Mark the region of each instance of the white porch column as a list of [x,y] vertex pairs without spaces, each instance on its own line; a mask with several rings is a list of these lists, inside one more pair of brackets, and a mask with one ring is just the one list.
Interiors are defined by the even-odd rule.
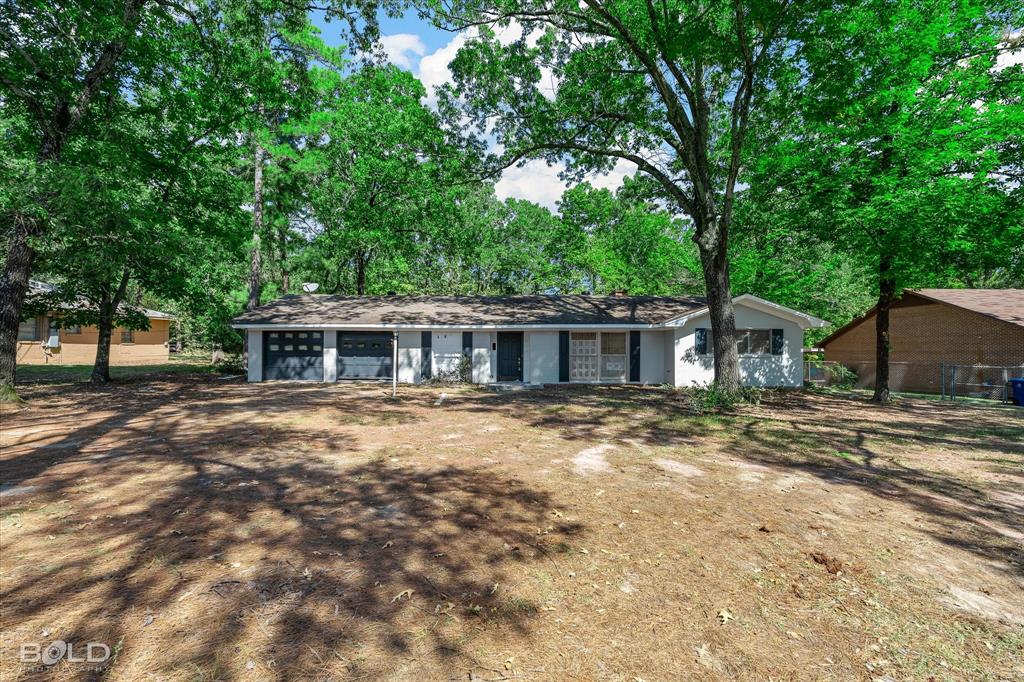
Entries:
[[324,337],[323,354],[324,382],[332,383],[337,381],[337,330],[324,330]]
[[263,366],[263,332],[258,330],[247,330],[248,373],[247,380],[250,382],[260,382],[264,379],[262,370]]

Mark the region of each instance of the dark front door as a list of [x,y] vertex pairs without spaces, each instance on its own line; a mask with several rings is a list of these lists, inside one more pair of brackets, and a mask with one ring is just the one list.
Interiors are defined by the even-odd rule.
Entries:
[[264,380],[305,380],[322,381],[324,377],[323,368],[323,331],[277,331],[264,333]]
[[338,331],[338,340],[337,379],[391,379],[393,370],[393,334],[389,332],[342,332]]
[[499,332],[497,338],[497,381],[523,381],[523,332]]

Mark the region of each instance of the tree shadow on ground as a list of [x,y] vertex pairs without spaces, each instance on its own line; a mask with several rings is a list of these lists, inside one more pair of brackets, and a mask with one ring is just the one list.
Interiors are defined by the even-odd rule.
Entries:
[[[397,662],[431,658],[452,659],[469,668],[471,632],[484,626],[502,628],[512,636],[529,636],[531,619],[541,605],[518,595],[505,574],[512,564],[534,563],[541,571],[556,571],[558,547],[584,529],[552,517],[554,499],[515,480],[477,468],[449,466],[429,468],[351,453],[353,444],[335,433],[320,435],[315,428],[256,422],[238,412],[284,405],[307,411],[338,398],[291,385],[224,395],[213,384],[185,382],[151,393],[92,392],[109,414],[47,442],[25,440],[3,462],[3,481],[31,481],[34,491],[5,503],[5,518],[16,515],[32,528],[4,551],[17,564],[0,589],[6,627],[43,620],[52,636],[75,642],[105,642],[117,652],[119,675],[129,678],[173,675],[220,679],[244,676],[249,671],[284,679],[391,675]],[[383,402],[375,395],[346,396],[347,408],[370,420],[378,410],[391,419],[404,408]],[[78,675],[82,670],[58,666],[47,671],[54,677]]]
[[[801,472],[832,484],[855,487],[883,499],[896,500],[922,514],[930,523],[929,532],[942,543],[967,550],[1019,578],[1024,576],[1024,552],[1020,535],[1024,526],[1024,420],[1017,408],[994,405],[990,407],[907,400],[881,407],[861,397],[796,391],[774,391],[758,409],[740,409],[707,415],[695,415],[685,403],[658,389],[610,386],[606,387],[566,387],[495,396],[487,401],[467,402],[466,409],[485,412],[501,411],[536,427],[559,429],[562,438],[587,442],[620,440],[652,446],[704,448],[785,472]],[[903,457],[899,445],[946,452],[951,460],[961,459],[960,474]],[[971,469],[996,473],[1003,480],[980,482]],[[997,460],[978,467],[974,460],[986,458]]]

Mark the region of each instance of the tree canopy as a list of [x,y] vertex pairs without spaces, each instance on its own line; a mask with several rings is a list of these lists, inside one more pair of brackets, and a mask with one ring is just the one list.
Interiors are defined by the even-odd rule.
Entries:
[[[137,310],[143,302],[175,311],[189,343],[240,349],[241,337],[226,325],[232,314],[316,281],[325,293],[477,294],[612,293],[708,296],[717,381],[727,390],[739,382],[731,297],[746,291],[842,324],[876,304],[879,310],[877,398],[886,399],[887,311],[905,286],[1021,286],[1024,281],[1024,75],[1006,56],[1020,47],[1024,8],[1008,0],[820,2],[777,0],[636,2],[623,0],[461,0],[415,4],[422,17],[465,33],[447,85],[434,93],[375,49],[381,13],[399,13],[411,4],[332,0],[319,9],[289,0],[20,1],[0,4],[0,219],[5,245],[0,293],[0,384],[11,390],[19,319],[63,303],[65,323],[95,322],[108,342],[114,327],[145,325]],[[569,188],[554,207],[498,195],[500,171],[530,159],[558,165]],[[314,11],[339,22],[347,49],[328,46],[313,22]],[[29,276],[54,281],[60,290],[23,305]],[[597,187],[602,172],[634,168],[617,190]],[[109,378],[101,342],[94,379]]]

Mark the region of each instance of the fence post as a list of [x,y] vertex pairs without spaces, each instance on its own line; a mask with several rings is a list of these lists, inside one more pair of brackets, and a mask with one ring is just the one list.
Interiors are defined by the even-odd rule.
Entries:
[[956,395],[956,374],[957,366],[953,364],[951,375],[951,385],[950,390],[951,400],[955,401]]
[[943,361],[940,365],[940,373],[941,395],[941,399],[945,401],[945,364]]

